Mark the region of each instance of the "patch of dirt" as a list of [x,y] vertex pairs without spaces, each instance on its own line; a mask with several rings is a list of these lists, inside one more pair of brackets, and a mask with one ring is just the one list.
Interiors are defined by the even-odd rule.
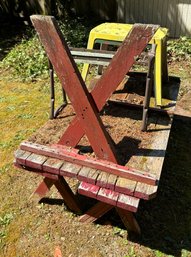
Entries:
[[[143,149],[148,147],[151,143],[153,139],[155,133],[153,130],[156,124],[159,115],[154,114],[150,115],[149,119],[148,132],[141,132],[142,116],[142,110],[132,110],[121,105],[109,104],[103,109],[102,113],[101,118],[105,127],[112,139],[114,143],[121,164],[125,164],[129,159],[132,155],[140,153],[139,149]],[[75,114],[71,105],[68,105],[57,118],[58,119],[50,120],[41,128],[30,137],[29,141],[47,145],[50,144],[57,143],[65,131],[69,124],[75,116]],[[84,136],[79,143],[78,147],[83,153],[83,149],[88,149],[86,146],[90,145],[86,136]],[[91,152],[91,147],[88,154],[95,158],[95,154]]]

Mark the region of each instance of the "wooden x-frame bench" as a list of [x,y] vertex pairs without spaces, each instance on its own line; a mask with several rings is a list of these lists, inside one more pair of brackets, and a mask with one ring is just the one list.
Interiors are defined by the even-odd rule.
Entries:
[[[80,221],[94,221],[114,207],[115,207],[125,225],[131,230],[137,233],[141,233],[139,226],[132,213],[137,211],[140,199],[144,199],[148,200],[154,197],[156,193],[160,176],[151,174],[145,171],[118,164],[117,156],[113,142],[110,136],[107,132],[100,117],[99,112],[102,108],[133,65],[136,56],[140,55],[158,28],[158,26],[150,25],[134,25],[131,31],[127,36],[123,43],[114,56],[106,70],[90,93],[89,93],[54,18],[49,16],[43,16],[33,15],[31,19],[48,56],[61,83],[68,96],[75,111],[76,115],[60,139],[56,144],[46,146],[40,144],[28,142],[23,142],[15,154],[15,165],[20,168],[35,172],[45,177],[35,192],[42,198],[54,184],[62,196],[68,208],[76,212],[81,212],[80,204],[67,183],[64,177],[73,177],[80,181],[78,189],[78,193],[98,200],[97,204],[80,217]],[[79,154],[79,149],[75,148],[85,133],[93,150],[97,158]]]

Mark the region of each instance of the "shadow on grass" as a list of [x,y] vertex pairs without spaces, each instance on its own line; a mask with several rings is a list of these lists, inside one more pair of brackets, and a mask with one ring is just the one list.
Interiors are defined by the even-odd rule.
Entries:
[[141,244],[149,247],[149,248],[158,250],[166,254],[169,254],[177,256],[181,256],[182,249],[191,251],[191,147],[191,139],[190,135],[191,127],[191,118],[184,118],[179,116],[175,116],[169,140],[166,157],[165,159],[158,193],[156,198],[148,202],[145,201],[141,203],[137,217],[142,229],[142,239],[138,242]]

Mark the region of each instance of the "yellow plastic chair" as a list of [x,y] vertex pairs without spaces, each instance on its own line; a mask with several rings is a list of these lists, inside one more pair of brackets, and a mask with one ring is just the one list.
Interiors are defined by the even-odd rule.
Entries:
[[[162,104],[162,80],[168,80],[167,60],[166,55],[166,46],[168,31],[168,29],[164,28],[159,28],[150,42],[150,44],[157,44],[156,50],[155,69],[155,93],[156,105],[161,106]],[[104,23],[97,26],[90,31],[87,48],[93,50],[95,43],[113,45],[119,45],[124,39],[131,29],[133,25],[132,24],[112,23]],[[82,76],[85,81],[86,79],[89,68],[89,64],[84,64],[82,72]]]

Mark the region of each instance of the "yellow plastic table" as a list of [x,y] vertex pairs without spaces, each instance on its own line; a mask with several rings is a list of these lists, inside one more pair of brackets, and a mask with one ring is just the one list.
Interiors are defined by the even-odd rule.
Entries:
[[[162,80],[168,80],[167,60],[166,55],[166,46],[168,30],[167,28],[159,28],[150,42],[151,44],[153,43],[157,45],[156,49],[155,70],[155,93],[156,105],[161,106],[162,104]],[[102,44],[106,43],[110,45],[114,45],[119,44],[124,40],[126,36],[130,31],[133,25],[132,24],[112,23],[102,23],[91,30],[89,36],[87,48],[89,49],[93,49],[95,43],[102,43]],[[82,76],[84,80],[86,79],[89,67],[89,64],[84,64],[82,72]]]

